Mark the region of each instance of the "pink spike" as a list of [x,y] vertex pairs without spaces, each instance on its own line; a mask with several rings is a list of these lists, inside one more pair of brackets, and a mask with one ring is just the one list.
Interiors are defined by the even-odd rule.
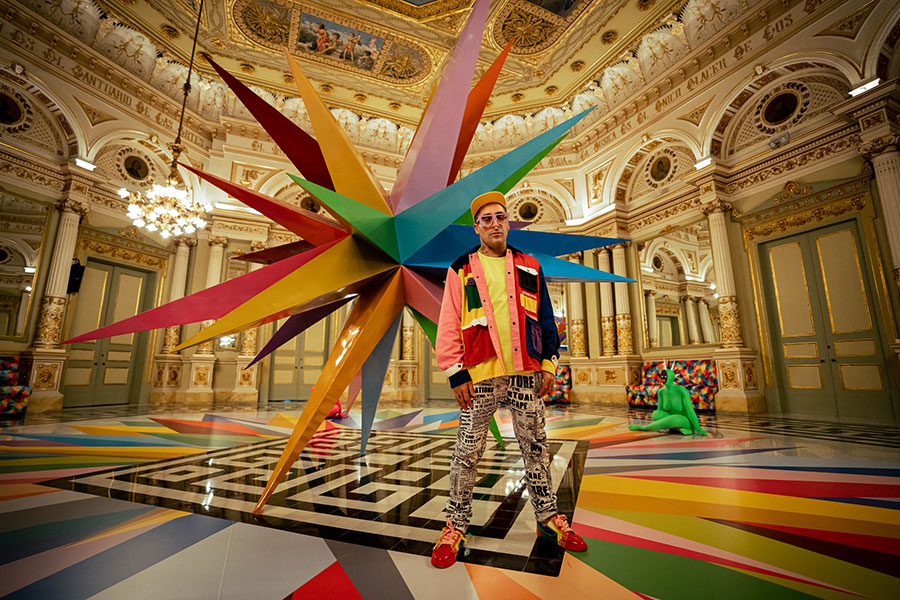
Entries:
[[314,245],[319,245],[341,239],[349,233],[337,227],[331,222],[317,214],[245,188],[217,176],[201,171],[183,163],[179,163],[187,169],[214,185],[226,193],[273,220]]
[[203,53],[204,57],[249,111],[272,138],[275,143],[306,179],[334,191],[333,183],[320,148],[316,140],[270,105],[216,63],[207,55]]
[[401,267],[406,303],[424,316],[436,323],[438,322],[443,291],[440,286],[421,275],[406,267]]
[[461,128],[466,103],[459,100],[468,94],[482,38],[491,0],[476,0],[462,33],[450,57],[446,68],[415,137],[399,172],[391,193],[391,202],[397,214],[446,187]]
[[338,243],[337,239],[313,249],[214,286],[139,314],[135,316],[67,340],[63,344],[73,343],[182,324],[220,318],[287,275]]

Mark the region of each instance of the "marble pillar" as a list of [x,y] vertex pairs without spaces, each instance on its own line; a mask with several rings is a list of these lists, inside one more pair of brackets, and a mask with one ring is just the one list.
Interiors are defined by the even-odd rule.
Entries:
[[717,287],[721,326],[721,340],[723,348],[738,348],[743,346],[741,322],[734,282],[732,259],[727,235],[725,211],[730,208],[727,204],[719,201],[712,204],[706,209],[710,231],[710,236],[713,253],[713,261],[717,282]]
[[697,304],[699,311],[699,318],[701,331],[704,343],[714,343],[717,341],[715,336],[714,329],[709,310],[709,302],[705,298],[699,300]]
[[[209,340],[198,345],[190,359],[190,369],[188,381],[188,387],[185,398],[187,407],[194,409],[210,409],[214,404],[213,382],[216,357],[214,348],[215,340]],[[208,241],[210,247],[209,260],[207,264],[207,277],[205,289],[220,283],[225,246],[228,240],[224,237],[210,237]],[[212,321],[204,322],[204,327],[208,326]]]
[[[585,325],[584,320],[584,305],[582,283],[577,282],[567,284],[569,300],[569,328],[568,335],[570,355],[575,358],[579,358],[586,357]],[[578,254],[568,257],[569,261],[580,265],[580,259]]]
[[[601,328],[603,344],[603,356],[612,356],[616,354],[616,323],[614,313],[613,288],[613,284],[609,282],[604,282],[599,284],[600,292],[601,322]],[[598,252],[599,264],[599,269],[606,272],[612,272],[610,257],[610,249],[604,248]]]
[[[172,279],[169,297],[170,302],[177,300],[184,297],[186,282],[190,248],[196,244],[196,238],[184,236],[178,236],[172,240],[175,247],[175,254]],[[175,325],[166,328],[162,353],[171,355],[176,353],[174,349],[180,342],[181,326]]]
[[69,197],[58,203],[60,218],[43,295],[41,302],[36,334],[31,347],[21,355],[20,371],[22,375],[21,384],[32,387],[28,410],[30,414],[61,411],[63,404],[63,395],[60,391],[63,368],[68,352],[60,345],[66,310],[68,281],[77,242],[80,219],[88,213],[88,204]]
[[689,343],[693,345],[703,343],[700,335],[699,322],[696,298],[692,296],[686,296],[684,299],[684,309],[688,326]]
[[[633,354],[632,331],[632,320],[630,311],[627,282],[618,282],[614,284],[616,313],[615,318],[617,338],[617,355],[629,355]],[[613,270],[615,274],[627,277],[625,254],[626,243],[614,245],[612,253],[613,259]]]
[[[251,410],[255,409],[259,403],[259,365],[255,364],[248,368],[247,366],[257,354],[259,327],[252,327],[240,333],[240,343],[238,355],[235,360],[235,374],[231,396],[221,398],[232,408]],[[256,241],[251,243],[251,252],[258,252],[267,248],[265,242]],[[250,262],[247,268],[248,273],[255,271],[265,266],[260,263]],[[218,396],[216,401],[220,402]]]
[[649,348],[659,348],[658,333],[658,329],[656,305],[656,300],[657,292],[654,290],[645,290],[646,304],[648,343]]
[[[176,325],[165,328],[162,352],[154,357],[152,385],[148,401],[150,406],[155,407],[176,408],[181,401],[188,381],[182,376],[185,371],[185,363],[183,357],[173,349],[180,343],[181,326]],[[171,240],[175,248],[172,277],[168,298],[170,302],[184,297],[186,285],[190,248],[196,244],[196,237],[178,236]]]

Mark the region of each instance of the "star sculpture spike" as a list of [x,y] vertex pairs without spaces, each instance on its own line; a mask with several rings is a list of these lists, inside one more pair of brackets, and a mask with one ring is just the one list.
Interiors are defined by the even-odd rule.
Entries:
[[[68,343],[212,319],[213,323],[181,344],[180,348],[284,318],[288,319],[255,358],[255,362],[352,299],[357,298],[254,511],[259,514],[342,393],[349,385],[353,394],[362,389],[362,440],[368,439],[401,312],[406,306],[434,345],[444,276],[450,263],[477,243],[468,209],[472,198],[492,189],[507,193],[560,142],[591,109],[575,116],[457,181],[458,172],[509,48],[501,53],[460,107],[458,97],[468,88],[483,33],[489,0],[476,0],[462,37],[449,58],[445,76],[436,87],[398,175],[398,185],[389,193],[385,192],[292,57],[284,51],[317,137],[310,137],[215,63],[209,61],[302,174],[291,178],[321,202],[334,219],[327,219],[193,168],[201,178],[296,233],[303,241],[260,252],[271,264],[237,278],[64,342]],[[611,245],[623,240],[520,230],[510,231],[510,244],[540,258],[547,278],[563,281],[631,281],[624,278],[558,259],[559,255]]]

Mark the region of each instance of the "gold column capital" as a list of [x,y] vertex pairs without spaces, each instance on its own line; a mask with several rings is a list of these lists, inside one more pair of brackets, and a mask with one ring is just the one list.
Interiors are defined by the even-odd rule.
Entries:
[[228,242],[228,238],[223,236],[210,236],[207,243],[211,246],[225,246]]

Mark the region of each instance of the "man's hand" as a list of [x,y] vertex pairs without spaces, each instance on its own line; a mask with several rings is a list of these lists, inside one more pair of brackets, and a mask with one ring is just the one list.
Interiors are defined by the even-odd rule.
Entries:
[[472,408],[473,404],[472,403],[475,393],[474,387],[471,381],[467,381],[453,388],[452,389],[455,397],[459,405],[463,410]]
[[547,394],[551,391],[553,383],[555,378],[552,374],[542,370],[542,382],[541,387],[539,393],[542,396]]

